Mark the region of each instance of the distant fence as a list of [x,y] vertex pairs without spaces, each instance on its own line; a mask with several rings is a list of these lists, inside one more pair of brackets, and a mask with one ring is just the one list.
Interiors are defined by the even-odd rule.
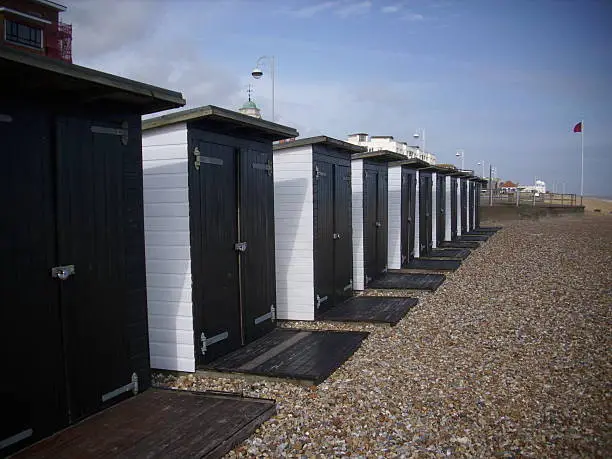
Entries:
[[481,206],[497,205],[512,206],[550,206],[569,207],[577,205],[576,194],[543,193],[521,192],[512,192],[497,190],[493,190],[491,194],[488,190],[484,190],[480,198]]

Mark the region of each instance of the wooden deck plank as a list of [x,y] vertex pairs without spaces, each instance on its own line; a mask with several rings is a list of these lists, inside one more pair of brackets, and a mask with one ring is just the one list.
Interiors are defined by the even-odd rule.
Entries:
[[428,255],[427,255],[422,258],[453,258],[462,260],[467,258],[471,253],[470,249],[462,248],[437,248],[435,249],[431,249]]
[[457,270],[461,265],[461,260],[451,259],[444,259],[422,258],[416,258],[409,261],[407,268],[410,269],[433,270],[438,271],[445,270],[452,271]]
[[350,322],[364,322],[387,323],[391,325],[396,325],[408,312],[411,309],[418,304],[418,299],[406,297],[372,297],[360,296],[351,298],[328,310],[318,318],[322,320]]
[[275,413],[275,402],[271,400],[244,398],[239,396],[158,389],[152,389],[120,403],[25,449],[13,456],[18,459],[33,458],[40,459],[89,458],[93,459],[110,457],[123,458],[176,458],[193,457],[204,458],[220,457],[241,441],[248,437],[260,424]]
[[[368,336],[368,332],[338,331],[309,331],[304,337],[304,331],[291,329],[277,329],[267,335],[234,352],[200,368],[199,370],[251,374],[302,381],[307,380],[317,385],[324,380],[338,368],[358,349],[364,339]],[[296,335],[301,335],[300,340],[286,347],[281,345],[281,341],[292,340]],[[280,348],[280,352],[268,352],[275,347]],[[256,365],[248,364],[256,359]],[[265,359],[259,358],[266,355]]]
[[476,249],[480,247],[480,241],[460,241],[456,240],[454,241],[445,241],[440,243],[439,246],[442,248],[461,248]]
[[406,289],[429,290],[435,291],[444,281],[447,278],[442,274],[423,274],[413,273],[409,274],[399,273],[387,273],[370,283],[368,287],[375,289]]

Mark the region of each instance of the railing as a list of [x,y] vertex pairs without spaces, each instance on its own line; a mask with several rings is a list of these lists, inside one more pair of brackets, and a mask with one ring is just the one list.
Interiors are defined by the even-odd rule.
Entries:
[[48,33],[47,42],[47,50],[46,55],[49,57],[62,60],[71,63],[72,61],[72,25],[60,22],[51,27],[47,32]]
[[491,194],[488,190],[484,190],[480,198],[481,206],[522,206],[552,206],[565,207],[577,205],[577,194],[542,193],[522,192],[493,190]]

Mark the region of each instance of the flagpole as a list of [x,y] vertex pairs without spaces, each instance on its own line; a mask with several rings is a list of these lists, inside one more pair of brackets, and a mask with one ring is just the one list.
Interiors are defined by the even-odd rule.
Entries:
[[583,204],[583,179],[584,173],[583,175],[584,163],[584,123],[582,119],[581,122],[581,207]]

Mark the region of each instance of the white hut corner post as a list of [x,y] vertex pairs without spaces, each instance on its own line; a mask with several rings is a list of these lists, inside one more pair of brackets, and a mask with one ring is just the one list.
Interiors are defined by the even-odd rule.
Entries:
[[446,187],[445,185],[445,206],[446,210],[445,215],[445,241],[452,241],[452,211],[451,207],[452,203],[451,195],[452,197],[451,177],[447,175],[445,178]]

